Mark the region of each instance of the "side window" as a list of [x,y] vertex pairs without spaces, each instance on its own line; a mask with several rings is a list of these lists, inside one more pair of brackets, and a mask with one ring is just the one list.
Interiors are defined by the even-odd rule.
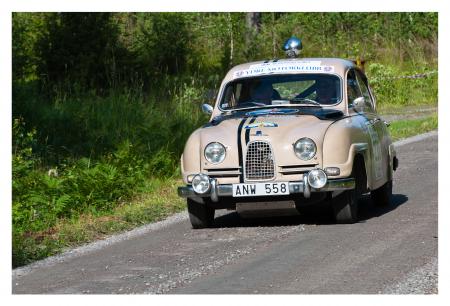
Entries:
[[349,107],[353,107],[353,101],[357,98],[362,96],[361,89],[360,91],[356,77],[355,72],[353,69],[348,72],[347,77],[347,91],[348,103]]
[[368,87],[367,82],[367,78],[364,76],[358,71],[357,70],[356,76],[362,92],[362,96],[364,97],[365,101],[365,108],[373,112],[374,110],[372,100]]

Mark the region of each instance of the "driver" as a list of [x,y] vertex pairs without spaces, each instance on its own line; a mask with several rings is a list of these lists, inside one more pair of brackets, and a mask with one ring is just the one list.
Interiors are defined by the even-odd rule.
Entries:
[[262,81],[261,82],[254,84],[250,90],[250,96],[252,101],[263,103],[267,105],[270,105],[272,101],[272,97],[274,89],[273,88],[271,83]]
[[336,96],[336,86],[333,80],[322,78],[324,79],[318,79],[316,82],[316,101],[322,104],[332,104],[335,102]]

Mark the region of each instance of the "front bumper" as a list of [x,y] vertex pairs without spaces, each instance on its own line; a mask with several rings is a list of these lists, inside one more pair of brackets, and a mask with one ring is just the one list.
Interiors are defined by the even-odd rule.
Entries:
[[[305,198],[309,198],[311,192],[326,192],[351,190],[355,188],[355,182],[354,178],[346,178],[342,179],[329,179],[324,187],[317,189],[310,187],[306,180],[288,182],[289,186],[289,194],[297,194],[301,193]],[[211,187],[209,191],[203,194],[196,193],[191,185],[178,187],[178,195],[185,198],[208,197],[214,202],[218,202],[220,197],[229,197],[233,196],[232,191],[232,184],[225,184],[219,185],[215,179],[211,179]]]

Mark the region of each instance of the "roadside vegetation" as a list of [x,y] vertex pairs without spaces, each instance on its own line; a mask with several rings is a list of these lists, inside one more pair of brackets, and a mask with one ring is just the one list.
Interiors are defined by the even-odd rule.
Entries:
[[438,118],[437,114],[424,118],[416,119],[400,120],[392,122],[389,127],[389,131],[394,142],[395,141],[401,139],[428,132],[433,131],[438,129]]
[[[179,159],[188,135],[209,119],[200,110],[201,103],[212,102],[225,72],[232,66],[245,61],[284,57],[280,47],[285,39],[294,34],[303,39],[304,47],[303,56],[358,58],[367,60],[365,68],[377,96],[378,106],[384,109],[437,104],[437,13],[125,13],[13,13],[13,98],[12,180],[13,267],[20,266],[94,239],[161,219],[184,208],[184,202],[176,196],[176,188],[180,183]],[[390,128],[394,137],[404,137],[437,127],[437,116],[408,123],[394,122]],[[429,73],[423,78],[397,78],[421,73]]]

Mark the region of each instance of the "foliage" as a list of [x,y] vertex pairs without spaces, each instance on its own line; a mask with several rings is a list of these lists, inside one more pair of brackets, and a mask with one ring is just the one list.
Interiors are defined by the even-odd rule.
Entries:
[[176,188],[182,183],[178,180],[170,179],[166,180],[152,179],[146,182],[146,193],[132,198],[128,201],[122,201],[120,205],[107,212],[94,214],[87,212],[73,218],[60,218],[52,227],[42,230],[31,232],[13,232],[13,267],[21,266],[30,262],[53,255],[69,247],[73,247],[93,240],[102,238],[107,235],[159,220],[185,208],[185,202],[177,196]]
[[284,57],[280,47],[285,39],[293,34],[301,37],[304,43],[304,56],[313,56],[355,58],[359,56],[373,62],[400,66],[405,63],[437,65],[437,13],[262,13],[258,32],[248,36],[245,13],[13,13],[13,60],[15,80],[40,79],[46,87],[52,89],[62,83],[83,90],[87,88],[100,92],[122,85],[144,86],[148,90],[154,90],[160,87],[165,75],[183,75],[187,73],[208,82],[209,76],[222,73],[232,65],[249,60]]
[[116,66],[114,61],[116,52],[118,35],[117,26],[110,21],[110,13],[57,13],[46,16],[48,34],[42,37],[37,43],[37,53],[41,58],[38,68],[38,72],[41,76],[40,80],[49,85],[49,89],[53,89],[53,86],[61,87],[65,90],[70,90],[76,85],[82,88],[103,88],[112,84],[110,78],[114,75]]
[[409,137],[415,135],[422,133],[431,132],[429,131],[437,130],[438,126],[438,119],[437,114],[424,118],[408,120],[401,120],[392,122],[389,128],[389,131],[393,140],[396,140]]
[[394,66],[389,66],[377,63],[373,63],[368,65],[366,72],[373,90],[376,94],[377,102],[380,106],[386,105],[416,105],[432,103],[437,103],[437,93],[438,83],[437,73],[430,74],[424,77],[416,78],[401,78],[405,76],[412,76],[432,72],[425,69],[415,70],[401,70]]

